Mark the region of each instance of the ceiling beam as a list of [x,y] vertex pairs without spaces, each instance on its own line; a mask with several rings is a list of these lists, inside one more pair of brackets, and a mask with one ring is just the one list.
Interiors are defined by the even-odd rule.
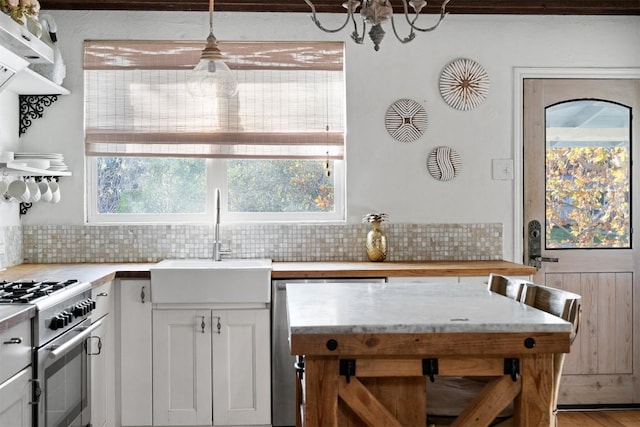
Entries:
[[[451,0],[446,10],[453,14],[559,15],[640,15],[640,0],[583,0],[579,1],[569,0]],[[149,11],[208,11],[208,0],[100,0],[40,0],[42,8],[50,10],[126,10]],[[244,12],[292,12],[309,13],[309,8],[303,0],[215,0],[215,11]],[[318,13],[344,13],[343,0],[318,0],[313,2]],[[427,13],[438,13],[442,1],[430,1],[426,9]],[[402,11],[402,2],[398,0],[391,0],[397,13]]]

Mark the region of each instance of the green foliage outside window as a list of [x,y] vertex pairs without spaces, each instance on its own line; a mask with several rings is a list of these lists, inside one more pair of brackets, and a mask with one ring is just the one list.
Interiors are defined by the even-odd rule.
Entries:
[[227,175],[229,184],[229,211],[234,212],[330,212],[334,210],[334,188],[333,177],[327,175],[324,161],[310,160],[229,160],[227,164]]
[[151,214],[174,213],[206,213],[206,161],[201,159],[149,158],[125,157],[97,157],[98,182],[97,187],[98,212],[105,214]]
[[[207,160],[200,159],[118,157],[97,157],[97,202],[98,213],[105,214],[198,214],[206,212],[207,171]],[[334,212],[334,186],[333,175],[326,174],[325,161],[315,160],[227,160],[228,210],[232,212],[256,212],[260,213],[287,212]],[[333,169],[332,161],[329,170]]]
[[630,160],[628,147],[622,146],[614,147],[575,147],[547,148],[546,159],[546,244],[547,248],[630,248]]

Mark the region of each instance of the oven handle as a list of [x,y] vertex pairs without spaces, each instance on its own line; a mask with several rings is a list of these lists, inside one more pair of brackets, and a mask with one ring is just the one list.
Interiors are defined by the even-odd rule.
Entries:
[[83,341],[90,336],[93,331],[102,325],[102,320],[98,320],[86,328],[79,334],[65,343],[56,348],[51,350],[49,354],[49,358],[55,359],[64,354],[79,343]]

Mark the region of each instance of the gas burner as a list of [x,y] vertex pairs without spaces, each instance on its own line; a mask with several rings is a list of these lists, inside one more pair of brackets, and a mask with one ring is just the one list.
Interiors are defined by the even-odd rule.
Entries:
[[0,281],[0,304],[13,303],[13,304],[26,303],[30,303],[45,298],[78,282],[77,280],[55,281],[46,281],[20,280],[11,282],[7,281]]

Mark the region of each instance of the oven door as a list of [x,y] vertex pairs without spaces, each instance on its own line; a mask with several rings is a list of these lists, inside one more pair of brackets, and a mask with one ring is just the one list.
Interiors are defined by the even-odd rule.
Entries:
[[90,392],[91,388],[90,379],[91,368],[87,350],[87,340],[95,329],[101,325],[100,320],[92,325],[90,319],[86,319],[77,326],[38,349],[36,357],[38,381],[40,386],[41,392],[36,412],[37,427],[85,427],[90,425]]

